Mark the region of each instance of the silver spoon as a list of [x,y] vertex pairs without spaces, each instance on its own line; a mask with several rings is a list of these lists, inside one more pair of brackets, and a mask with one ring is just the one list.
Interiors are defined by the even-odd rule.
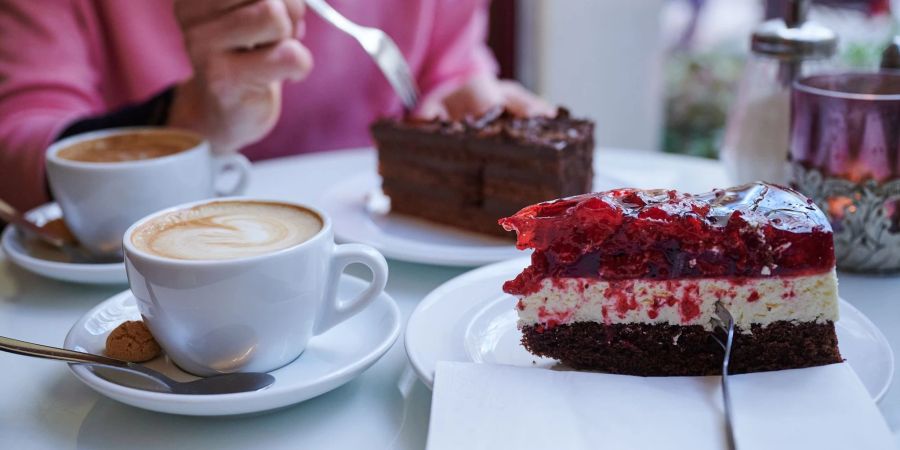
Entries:
[[0,336],[0,351],[23,355],[105,367],[135,374],[152,381],[160,386],[162,392],[177,394],[206,395],[211,394],[225,394],[257,391],[266,388],[274,383],[275,379],[271,374],[254,372],[225,374],[203,378],[188,382],[178,382],[156,371],[136,363],[128,362],[93,354],[73,351],[65,349],[26,342]]
[[54,232],[44,229],[28,220],[12,206],[0,199],[0,219],[16,226],[24,231],[32,234],[44,242],[55,247],[62,247],[65,245],[72,245],[76,242],[70,238]]
[[18,231],[34,237],[47,244],[60,250],[70,258],[72,263],[114,263],[123,261],[121,255],[100,256],[92,254],[79,245],[77,241],[65,227],[54,229],[47,226],[40,226],[27,219],[11,205],[0,199],[0,220],[15,225]]

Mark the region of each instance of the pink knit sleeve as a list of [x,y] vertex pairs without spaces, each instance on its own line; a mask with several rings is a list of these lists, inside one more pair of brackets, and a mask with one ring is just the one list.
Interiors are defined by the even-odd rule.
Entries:
[[30,0],[6,0],[0,11],[0,197],[20,209],[27,209],[47,201],[44,173],[44,151],[64,127],[76,118],[94,113],[102,107],[98,84],[99,75],[91,62],[88,40],[85,29],[89,19],[74,1],[56,0],[47,2]]
[[486,44],[486,36],[488,24],[487,0],[436,0],[435,14],[430,42],[427,55],[418,78],[419,85],[424,96],[440,88],[460,84],[475,75],[486,73],[496,74],[498,65]]

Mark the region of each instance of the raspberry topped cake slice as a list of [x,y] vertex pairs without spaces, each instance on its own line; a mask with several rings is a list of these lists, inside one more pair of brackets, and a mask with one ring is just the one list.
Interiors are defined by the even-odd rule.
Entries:
[[720,373],[722,350],[711,336],[716,301],[721,301],[734,317],[737,329],[730,367],[736,373],[805,367],[841,362],[833,323],[839,318],[832,231],[826,218],[811,200],[792,190],[760,182],[696,195],[667,190],[623,189],[577,196],[530,206],[499,222],[507,230],[517,230],[519,249],[533,248],[532,264],[502,288],[516,297],[523,345],[533,354],[554,358],[573,368],[636,375],[704,375]]

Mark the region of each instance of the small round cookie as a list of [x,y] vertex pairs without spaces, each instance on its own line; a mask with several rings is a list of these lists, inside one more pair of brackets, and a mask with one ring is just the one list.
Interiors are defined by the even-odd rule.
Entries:
[[161,350],[159,346],[146,326],[142,321],[126,321],[113,330],[107,338],[105,354],[112,358],[133,362],[141,362],[151,360],[160,354]]

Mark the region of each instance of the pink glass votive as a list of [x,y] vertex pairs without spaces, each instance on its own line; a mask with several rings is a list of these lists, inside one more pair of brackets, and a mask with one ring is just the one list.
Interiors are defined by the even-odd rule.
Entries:
[[876,72],[872,73],[849,73],[811,76],[797,81],[793,85],[792,100],[790,154],[794,187],[814,200],[828,216],[834,230],[835,250],[838,267],[855,271],[884,272],[900,270],[900,159],[900,72]]

